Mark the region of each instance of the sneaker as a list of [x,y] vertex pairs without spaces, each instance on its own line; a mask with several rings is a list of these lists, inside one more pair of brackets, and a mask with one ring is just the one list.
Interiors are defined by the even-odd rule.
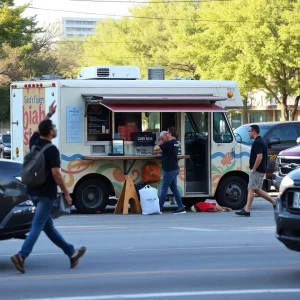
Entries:
[[179,208],[175,211],[171,213],[174,214],[179,214],[186,213],[186,212],[185,208]]
[[243,216],[250,217],[250,212],[247,212],[243,209],[238,212],[235,212],[235,214],[239,216]]
[[20,254],[17,254],[11,257],[11,261],[12,261],[14,265],[17,270],[24,274],[25,273],[24,262],[25,261],[22,261],[19,255]]

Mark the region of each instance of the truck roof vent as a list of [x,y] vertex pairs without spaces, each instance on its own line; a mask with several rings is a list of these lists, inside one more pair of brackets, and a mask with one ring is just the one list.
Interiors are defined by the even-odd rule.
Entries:
[[140,74],[140,70],[138,67],[134,66],[95,66],[91,67],[83,67],[80,74],[78,74],[77,79],[92,80],[98,79],[115,80],[133,80],[140,79],[141,75]]
[[149,67],[148,70],[148,80],[163,80],[165,79],[164,68],[160,67]]
[[109,77],[109,68],[98,68],[97,71],[97,77]]

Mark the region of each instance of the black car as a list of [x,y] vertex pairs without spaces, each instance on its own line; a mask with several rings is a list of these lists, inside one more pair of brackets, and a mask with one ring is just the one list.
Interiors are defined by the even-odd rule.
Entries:
[[288,248],[295,251],[300,251],[300,169],[296,169],[287,174],[283,179],[280,184],[278,200],[277,205],[275,210],[276,230],[276,235],[279,240]]
[[[267,179],[272,180],[273,174],[275,170],[275,163],[277,155],[283,150],[297,145],[296,139],[300,136],[300,122],[274,122],[252,123],[243,125],[235,129],[234,132],[236,136],[237,141],[247,145],[252,146],[253,140],[249,138],[248,130],[251,125],[256,124],[260,127],[260,134],[268,144],[268,166],[266,174]],[[277,143],[275,142],[277,139]]]
[[9,160],[0,159],[0,240],[4,240],[14,238],[25,238],[30,229],[35,210],[35,207],[28,197],[25,186],[20,181],[21,168],[22,164],[21,163]]
[[7,134],[3,134],[5,135],[0,135],[0,158],[11,158],[11,135]]

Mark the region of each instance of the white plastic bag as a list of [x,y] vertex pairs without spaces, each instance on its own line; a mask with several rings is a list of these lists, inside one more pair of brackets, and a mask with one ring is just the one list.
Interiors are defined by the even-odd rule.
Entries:
[[150,186],[151,185],[146,185],[145,187],[139,190],[141,207],[142,207],[142,214],[145,215],[160,213],[160,208],[158,195],[158,191],[157,189]]

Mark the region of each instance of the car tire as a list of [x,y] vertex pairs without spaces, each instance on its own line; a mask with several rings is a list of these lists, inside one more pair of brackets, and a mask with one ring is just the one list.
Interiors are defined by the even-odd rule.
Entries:
[[219,183],[216,194],[216,199],[219,205],[226,207],[228,207],[234,210],[242,209],[246,204],[247,202],[247,196],[248,192],[247,188],[247,184],[246,180],[241,177],[235,176],[230,176],[226,178],[225,178]]
[[87,214],[92,214],[104,210],[109,203],[109,191],[101,179],[92,178],[94,179],[87,179],[79,183],[75,190],[74,197],[74,205],[80,213]]

